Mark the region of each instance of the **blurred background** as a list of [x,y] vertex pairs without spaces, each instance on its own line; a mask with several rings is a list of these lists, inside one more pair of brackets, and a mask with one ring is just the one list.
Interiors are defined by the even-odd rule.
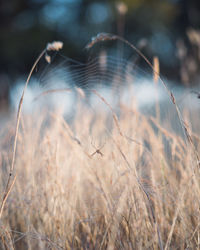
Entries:
[[180,85],[193,86],[199,82],[200,58],[200,0],[125,0],[121,1],[109,0],[6,0],[2,0],[0,4],[0,101],[0,107],[8,105],[9,101],[9,90],[15,83],[17,78],[27,75],[33,63],[39,54],[44,48],[48,42],[59,40],[64,42],[63,54],[76,60],[84,62],[87,56],[84,48],[91,38],[100,32],[107,32],[117,34],[125,38],[137,46],[141,47],[144,54],[152,61],[153,56],[158,56],[160,63],[161,74],[168,79],[173,81]]

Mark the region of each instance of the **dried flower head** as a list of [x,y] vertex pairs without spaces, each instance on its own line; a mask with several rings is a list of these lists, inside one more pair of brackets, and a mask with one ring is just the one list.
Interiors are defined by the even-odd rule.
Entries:
[[92,36],[91,42],[86,45],[86,49],[90,49],[91,48],[97,43],[101,41],[114,40],[118,38],[116,37],[118,36],[107,33],[101,33],[97,34],[97,36],[93,37]]
[[197,45],[198,47],[200,43],[200,31],[192,29],[189,29],[187,32],[187,34],[189,38],[192,43]]
[[120,2],[116,4],[116,7],[118,11],[121,15],[125,15],[127,13],[128,9],[126,4],[122,2]]
[[48,51],[60,51],[58,50],[62,49],[63,45],[63,42],[59,41],[55,41],[51,43],[48,43],[46,49]]

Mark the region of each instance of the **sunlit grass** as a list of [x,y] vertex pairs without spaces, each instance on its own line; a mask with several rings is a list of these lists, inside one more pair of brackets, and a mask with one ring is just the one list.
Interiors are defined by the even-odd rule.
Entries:
[[[18,108],[17,125],[11,116],[1,130],[0,155],[0,166],[1,180],[0,184],[1,204],[0,245],[1,249],[174,249],[196,249],[200,246],[199,235],[200,218],[199,201],[200,193],[199,156],[200,146],[198,108],[190,109],[187,104],[180,109],[173,94],[159,77],[159,64],[151,65],[144,55],[138,52],[154,71],[154,82],[160,79],[168,95],[169,102],[159,103],[159,99],[155,99],[154,112],[141,112],[137,105],[137,99],[131,91],[131,85],[124,86],[130,95],[127,102],[114,90],[115,107],[97,90],[88,88],[89,95],[85,95],[84,90],[80,88],[74,88],[76,98],[74,104],[72,117],[67,119],[59,109],[51,110],[45,106],[41,105],[39,110],[33,108],[31,113],[21,113],[26,88],[32,73],[41,55],[46,55],[49,64],[51,60],[46,52],[57,44],[52,43],[41,54],[36,61],[27,80]],[[53,89],[42,93],[33,100],[36,102],[47,95],[59,92],[71,93],[72,89]],[[91,42],[89,46],[101,40],[118,38],[103,33]],[[88,100],[92,95],[101,105],[96,105]]]
[[[162,247],[168,249],[181,248],[196,248],[199,243],[199,210],[200,180],[192,150],[186,144],[183,138],[172,131],[166,130],[156,119],[150,116],[145,116],[135,109],[133,104],[121,107],[121,113],[118,117],[118,126],[112,118],[112,112],[96,112],[86,109],[80,102],[74,121],[68,124],[59,112],[52,112],[42,111],[31,116],[23,116],[19,134],[15,168],[17,173],[17,178],[12,191],[8,198],[4,211],[1,223],[1,249],[8,249],[73,249],[141,249],[145,248],[156,249]],[[9,122],[1,143],[1,193],[3,193],[6,177],[8,173],[11,156],[9,152],[13,136],[13,126]],[[199,153],[199,137],[194,135],[193,139],[197,150]]]

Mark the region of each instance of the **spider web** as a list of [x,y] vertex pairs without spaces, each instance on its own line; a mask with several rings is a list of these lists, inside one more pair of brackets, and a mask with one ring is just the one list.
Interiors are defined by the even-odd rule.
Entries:
[[117,47],[100,46],[90,51],[86,57],[86,62],[82,62],[69,58],[58,52],[51,53],[51,63],[43,62],[46,66],[40,68],[35,77],[39,86],[40,91],[35,96],[36,99],[48,103],[50,109],[55,107],[57,108],[62,106],[66,117],[71,121],[77,111],[77,100],[87,107],[87,109],[97,113],[100,109],[111,112],[111,108],[118,115],[120,114],[121,104],[129,105],[134,101],[138,108],[142,107],[142,112],[149,115],[156,116],[156,106],[159,102],[162,118],[168,119],[169,116],[176,117],[176,112],[170,99],[164,88],[163,84],[159,80],[156,84],[153,80],[153,73],[151,68],[135,53],[130,51],[118,44]]

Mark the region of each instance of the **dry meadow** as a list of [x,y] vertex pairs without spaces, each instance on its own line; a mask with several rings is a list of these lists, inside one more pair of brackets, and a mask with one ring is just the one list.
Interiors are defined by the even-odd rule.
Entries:
[[[181,110],[177,109],[177,105],[173,96],[168,96],[169,108],[164,116],[166,106],[162,107],[156,101],[154,113],[142,112],[138,107],[134,97],[126,104],[119,97],[117,101],[118,108],[116,112],[105,98],[93,89],[93,93],[105,109],[92,107],[83,100],[86,98],[79,88],[73,119],[67,120],[60,111],[41,107],[40,112],[22,113],[17,134],[17,148],[9,184],[11,188],[6,189],[13,158],[13,147],[16,129],[16,114],[12,115],[1,127],[0,158],[0,183],[1,207],[4,200],[0,224],[0,249],[155,249],[200,249],[200,177],[198,155],[200,151],[199,122],[198,109],[191,110],[187,108],[187,103]],[[4,193],[8,194],[5,200]]]

